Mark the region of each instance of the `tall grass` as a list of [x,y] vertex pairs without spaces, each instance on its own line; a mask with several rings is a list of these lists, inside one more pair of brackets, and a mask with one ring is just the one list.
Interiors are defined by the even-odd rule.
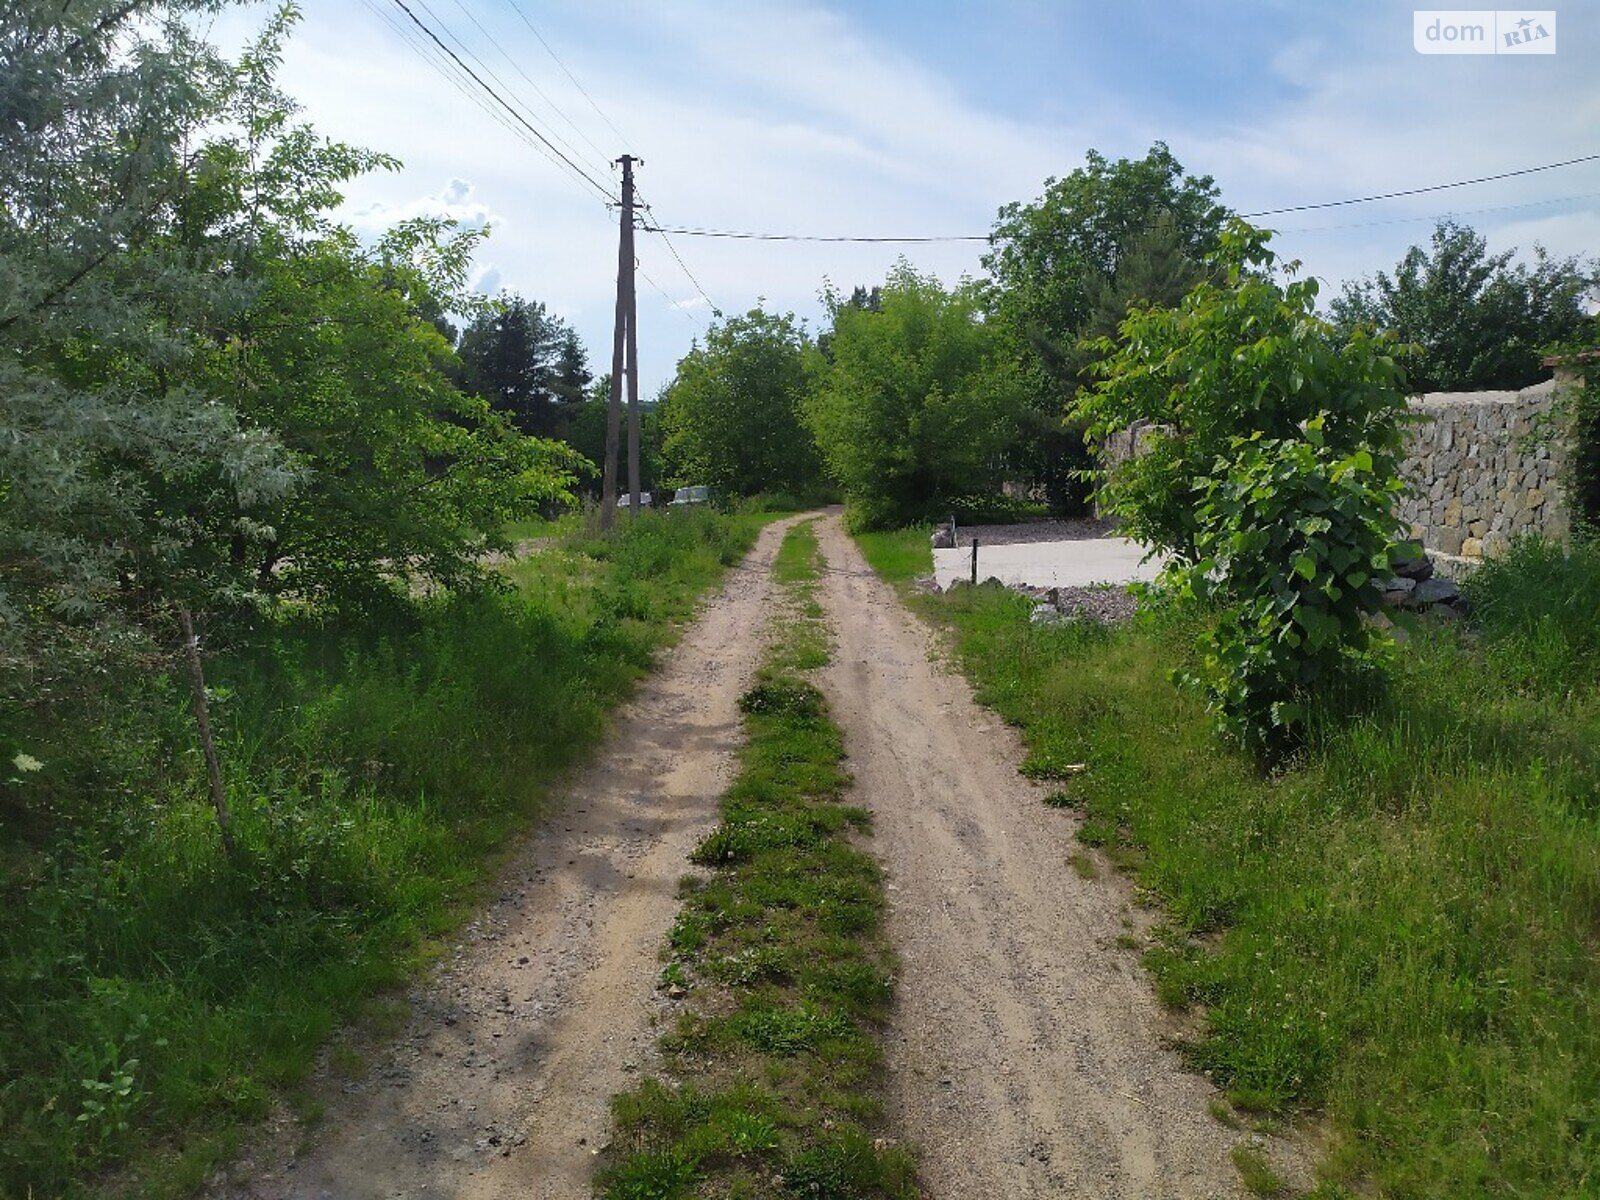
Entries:
[[518,585],[513,593],[399,605],[376,625],[289,619],[211,667],[241,856],[233,865],[222,855],[178,688],[164,677],[149,681],[91,726],[68,724],[55,731],[45,770],[0,798],[8,852],[0,865],[7,919],[0,927],[0,1196],[177,1195],[193,1187],[279,1091],[307,1077],[318,1049],[338,1023],[383,1006],[381,991],[431,958],[516,830],[526,828],[562,772],[592,751],[611,709],[641,675],[704,590],[751,545],[760,518],[676,513],[627,523],[615,539],[579,538],[509,568]]
[[1241,1107],[1279,1113],[1321,1110],[1329,1119],[1325,1196],[1356,1188],[1396,1197],[1600,1195],[1600,678],[1594,654],[1600,599],[1600,560],[1592,546],[1574,553],[1529,544],[1473,581],[1477,628],[1425,624],[1399,655],[1388,687],[1356,709],[1342,696],[1315,714],[1310,742],[1298,760],[1269,778],[1215,740],[1201,710],[1171,687],[1167,673],[1191,651],[1193,627],[1150,620],[1111,631],[1089,624],[1030,627],[1027,602],[989,586],[916,602],[952,630],[957,653],[983,701],[1024,728],[1034,766],[1087,762],[1058,798],[1082,811],[1081,839],[1104,847],[1162,902],[1170,923],[1146,955],[1162,998],[1203,1012],[1203,1033],[1186,1051]]
[[893,531],[862,532],[855,535],[855,539],[867,561],[877,573],[890,582],[901,583],[932,574],[931,528],[925,526],[914,526],[903,530]]

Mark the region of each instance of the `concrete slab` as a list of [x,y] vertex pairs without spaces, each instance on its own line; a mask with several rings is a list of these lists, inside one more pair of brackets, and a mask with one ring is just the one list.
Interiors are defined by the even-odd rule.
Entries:
[[[1007,584],[1043,587],[1079,587],[1153,580],[1160,571],[1160,561],[1141,562],[1147,550],[1140,544],[1128,538],[1102,538],[980,546],[978,554],[978,580],[994,577]],[[954,581],[970,579],[971,542],[957,548],[933,550],[935,579],[941,589],[948,588]]]

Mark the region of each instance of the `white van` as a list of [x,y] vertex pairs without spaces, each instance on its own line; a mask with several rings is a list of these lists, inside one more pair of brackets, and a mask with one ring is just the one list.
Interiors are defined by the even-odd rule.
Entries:
[[709,488],[705,486],[690,486],[677,489],[673,499],[669,502],[669,506],[678,506],[705,503],[709,501]]

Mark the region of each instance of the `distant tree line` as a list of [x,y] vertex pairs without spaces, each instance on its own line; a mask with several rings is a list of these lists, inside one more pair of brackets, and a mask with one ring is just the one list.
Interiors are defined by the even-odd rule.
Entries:
[[[1130,315],[1175,308],[1198,287],[1220,285],[1218,257],[1232,214],[1212,177],[1191,175],[1159,141],[1143,158],[1110,160],[1094,151],[1069,175],[1047,180],[1040,198],[1000,209],[984,264],[987,278],[946,287],[902,262],[883,283],[827,293],[826,326],[812,336],[792,318],[756,310],[721,323],[684,360],[662,397],[663,467],[669,477],[704,481],[732,494],[841,488],[859,525],[893,525],[959,511],[993,515],[1027,511],[1076,512],[1086,504],[1097,466],[1087,434],[1093,398]],[[1596,285],[1596,263],[1552,256],[1536,246],[1531,266],[1510,251],[1490,255],[1482,235],[1446,221],[1434,233],[1431,249],[1412,247],[1394,271],[1350,283],[1330,306],[1331,327],[1346,341],[1362,330],[1394,334],[1411,390],[1518,388],[1542,378],[1541,356],[1593,327],[1585,306]]]

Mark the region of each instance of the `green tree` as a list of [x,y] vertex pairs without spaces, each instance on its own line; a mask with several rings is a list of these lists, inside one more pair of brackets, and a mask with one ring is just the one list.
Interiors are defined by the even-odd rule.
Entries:
[[[1113,336],[1131,308],[1175,307],[1190,290],[1209,276],[1203,256],[1196,254],[1169,213],[1158,214],[1151,226],[1132,236],[1117,261],[1114,273],[1097,277],[1092,290],[1092,306],[1081,337],[1093,340]],[[1093,345],[1080,349],[1080,374],[1096,360]]]
[[[19,0],[0,9],[0,159],[0,697],[9,723],[31,708],[70,696],[109,660],[144,656],[176,631],[175,610],[224,600],[239,584],[202,531],[246,519],[293,488],[299,471],[274,432],[242,422],[233,406],[197,384],[192,364],[214,344],[213,328],[236,321],[252,301],[253,285],[219,261],[220,238],[186,254],[184,223],[216,186],[195,151],[241,102],[249,71],[234,68],[188,32],[183,18],[216,9],[215,3]],[[269,55],[270,38],[251,53]]]
[[[456,233],[449,222],[425,219],[399,225],[370,249],[328,216],[351,177],[394,160],[321,138],[296,120],[296,107],[274,84],[279,48],[294,14],[286,8],[241,63],[229,123],[213,135],[198,154],[205,186],[175,227],[173,253],[210,253],[251,283],[251,298],[232,320],[209,329],[211,351],[196,358],[195,385],[231,402],[249,427],[270,431],[301,470],[299,487],[230,529],[196,530],[189,540],[244,572],[256,593],[344,605],[407,590],[418,579],[459,587],[481,578],[477,559],[508,519],[561,496],[571,480],[569,452],[555,444],[521,436],[481,398],[457,390],[446,373],[451,350],[435,319],[440,311],[476,312],[465,282],[480,233]],[[212,522],[230,515],[221,506],[208,510]]]
[[990,305],[1015,338],[1027,375],[1029,404],[1022,418],[1024,435],[1011,453],[1013,475],[1038,483],[1058,510],[1080,507],[1085,491],[1077,479],[1091,464],[1078,427],[1063,418],[1075,392],[1092,381],[1095,353],[1083,343],[1113,330],[1131,302],[1174,304],[1199,278],[1198,265],[1215,246],[1228,212],[1211,177],[1189,175],[1164,144],[1157,142],[1144,158],[1109,160],[1091,149],[1085,165],[1062,178],[1050,178],[1037,201],[1007,204],[1000,210],[984,265],[991,278]]
[[895,526],[939,512],[954,499],[996,491],[1003,477],[1004,453],[1015,438],[1023,397],[1022,381],[1006,338],[984,315],[982,296],[974,284],[947,290],[932,276],[920,276],[904,261],[888,276],[876,310],[832,299],[831,360],[813,354],[815,385],[805,409],[828,470],[844,491],[855,528]]
[[563,421],[569,420],[576,407],[584,401],[594,378],[589,366],[587,353],[576,333],[569,327],[564,327],[551,371],[550,387],[563,414]]
[[672,478],[685,484],[707,484],[719,493],[746,496],[765,491],[805,492],[814,488],[820,478],[820,462],[811,433],[802,420],[801,408],[807,388],[805,359],[811,343],[793,314],[771,314],[757,308],[742,316],[728,317],[713,323],[704,340],[680,361],[675,377],[664,393],[662,409],[663,453]]
[[493,305],[478,313],[463,330],[458,347],[467,386],[487,399],[494,408],[506,414],[520,431],[537,436],[558,436],[589,379],[586,356],[574,332],[540,302],[529,301],[513,292],[503,292]]
[[1385,639],[1370,619],[1382,607],[1381,585],[1400,555],[1396,509],[1405,415],[1404,372],[1389,351],[1390,342],[1359,329],[1347,337],[1316,315],[1316,280],[1286,281],[1298,264],[1287,264],[1281,283],[1267,233],[1237,221],[1225,235],[1213,262],[1218,278],[1196,286],[1176,309],[1135,309],[1122,323],[1118,342],[1104,342],[1103,383],[1080,397],[1078,409],[1092,436],[1105,436],[1141,419],[1157,426],[1146,453],[1128,460],[1102,481],[1098,495],[1133,535],[1171,559],[1161,578],[1164,592],[1180,601],[1213,605],[1214,620],[1202,639],[1200,660],[1186,678],[1203,692],[1224,729],[1259,747],[1279,746],[1302,718],[1306,699],[1343,665],[1370,659]]
[[194,39],[181,19],[216,3],[27,3],[8,7],[0,21],[9,66],[0,82],[0,110],[17,115],[0,136],[0,718],[13,729],[121,665],[162,666],[181,648],[224,840],[227,820],[209,729],[197,632],[283,593],[339,602],[383,588],[400,595],[418,575],[461,585],[478,578],[474,559],[508,517],[566,489],[568,452],[518,435],[443,376],[450,349],[428,313],[462,309],[466,260],[474,241],[428,221],[397,229],[370,252],[327,217],[348,178],[392,160],[317,138],[273,84],[282,42],[298,14],[286,3],[233,65]]
[[521,435],[480,396],[454,388],[445,372],[451,349],[434,325],[418,315],[414,297],[461,294],[475,233],[453,238],[443,222],[418,221],[393,229],[368,251],[349,230],[334,228],[315,241],[261,263],[265,286],[250,315],[250,338],[229,344],[219,355],[218,377],[231,383],[247,421],[271,429],[304,465],[303,485],[267,510],[258,537],[239,540],[261,592],[335,604],[360,603],[423,579],[454,587],[470,586],[482,577],[478,559],[507,521],[564,497],[573,480],[574,457],[566,446]]
[[[1116,289],[1124,263],[1143,254],[1146,279],[1125,285],[1131,295],[1150,287],[1148,261],[1153,255],[1199,262],[1214,249],[1228,214],[1212,177],[1189,175],[1164,144],[1157,142],[1144,158],[1109,160],[1091,149],[1085,165],[1064,177],[1047,179],[1043,196],[1028,204],[1011,202],[1000,209],[984,264],[993,282],[993,304],[1033,351],[1045,355],[1069,351],[1088,327],[1108,286]],[[1166,288],[1163,295],[1143,297],[1154,302],[1174,302],[1183,293]],[[1059,381],[1077,383],[1076,375],[1058,368],[1052,373]],[[1163,240],[1160,246],[1148,240],[1153,231]],[[1172,283],[1183,283],[1181,271]]]
[[1430,248],[1411,246],[1390,276],[1384,272],[1349,284],[1330,306],[1334,322],[1347,331],[1363,325],[1395,333],[1404,342],[1421,347],[1410,363],[1414,386],[1421,391],[1448,391],[1526,387],[1544,377],[1540,359],[1549,346],[1579,337],[1587,321],[1585,302],[1600,279],[1600,264],[1573,257],[1557,259],[1536,245],[1532,266],[1515,261],[1516,250],[1489,255],[1485,238],[1468,226],[1444,220],[1435,227]]

